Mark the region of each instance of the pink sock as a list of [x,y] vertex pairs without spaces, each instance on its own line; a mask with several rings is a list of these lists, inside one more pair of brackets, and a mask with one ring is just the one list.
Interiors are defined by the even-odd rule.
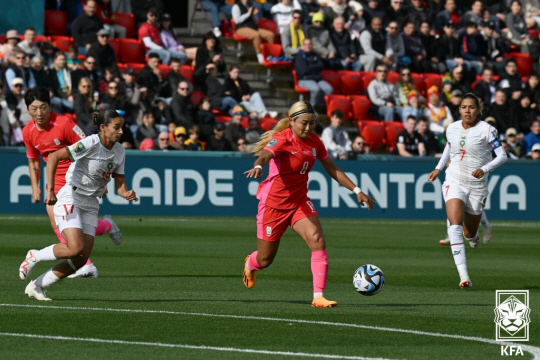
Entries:
[[[63,237],[61,234],[60,230],[57,227],[54,231],[58,238],[61,243],[67,243],[67,242]],[[89,259],[88,259],[86,264],[84,265],[91,265],[93,264],[91,260]],[[109,227],[110,229],[110,225],[109,223]]]
[[327,281],[328,267],[328,259],[326,250],[322,250],[313,252],[312,251],[311,263],[311,267],[313,278],[313,285],[314,293],[323,293],[326,286]]
[[96,236],[98,236],[102,235],[106,233],[110,230],[112,225],[108,222],[103,220],[99,220],[98,218],[98,225],[96,231]]
[[258,264],[257,259],[257,257],[258,251],[254,251],[250,256],[249,260],[248,261],[248,268],[252,271],[258,271],[264,269]]

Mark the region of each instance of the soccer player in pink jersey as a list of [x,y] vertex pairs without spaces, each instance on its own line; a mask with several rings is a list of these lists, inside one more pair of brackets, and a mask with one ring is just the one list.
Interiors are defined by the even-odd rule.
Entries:
[[[41,190],[39,184],[41,170],[39,155],[46,163],[49,154],[77,142],[86,137],[82,129],[66,116],[50,112],[50,99],[49,90],[42,87],[34,87],[25,92],[25,102],[32,119],[23,129],[23,137],[27,153],[32,190],[32,199],[35,204],[41,202]],[[109,215],[105,215],[103,220],[98,220],[96,235],[109,234],[113,242],[118,245],[122,242],[122,235],[118,227]],[[58,192],[66,183],[65,177],[71,163],[68,159],[59,163],[55,178],[55,191]],[[70,277],[98,277],[98,270],[89,258],[88,263]],[[61,243],[66,243],[55,223],[53,211],[53,206],[46,205],[46,209],[53,230]]]
[[325,239],[316,209],[307,195],[308,174],[317,159],[321,162],[328,174],[340,184],[355,193],[360,204],[366,205],[370,211],[373,207],[374,200],[362,192],[329,157],[324,145],[317,135],[312,133],[316,117],[314,109],[309,102],[299,101],[289,109],[289,117],[283,119],[271,130],[265,133],[257,144],[254,152],[259,155],[252,169],[245,172],[248,177],[260,178],[263,174],[262,168],[269,163],[269,175],[260,185],[257,192],[259,202],[257,220],[257,250],[246,257],[243,275],[243,280],[246,287],[251,288],[255,285],[255,272],[267,267],[272,263],[277,253],[281,237],[289,225],[305,241],[312,252],[311,267],[313,278],[313,307],[335,307],[337,302],[328,300],[323,296],[327,281],[328,264]]

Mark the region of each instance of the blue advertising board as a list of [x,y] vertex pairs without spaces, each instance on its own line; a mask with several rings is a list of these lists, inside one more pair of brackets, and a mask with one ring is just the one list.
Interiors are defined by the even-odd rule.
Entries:
[[[113,181],[109,185],[107,197],[102,201],[101,214],[126,215],[183,216],[255,216],[257,207],[256,192],[260,179],[246,179],[244,172],[252,167],[254,158],[231,153],[179,152],[150,152],[128,151],[126,162],[126,181],[128,188],[136,190],[140,202],[129,203],[115,194]],[[348,218],[437,219],[445,219],[442,185],[444,174],[433,184],[428,182],[427,177],[436,165],[437,159],[418,158],[410,160],[392,156],[367,156],[357,161],[341,161],[337,164],[356,183],[378,203],[372,212],[358,204],[353,193],[336,183],[318,162],[309,174],[309,195],[321,217]],[[540,164],[535,161],[518,160],[508,162],[489,176],[489,196],[485,205],[491,219],[520,220],[540,220]],[[0,179],[0,188],[8,190],[0,193],[0,213],[23,214],[44,214],[43,205],[31,203],[31,189],[26,156],[22,148],[0,151],[0,161],[3,170]],[[44,189],[45,163],[40,186]]]

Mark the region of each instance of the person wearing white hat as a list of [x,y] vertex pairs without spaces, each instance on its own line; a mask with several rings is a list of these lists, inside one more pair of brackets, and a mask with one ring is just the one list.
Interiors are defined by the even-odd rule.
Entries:
[[17,47],[17,45],[20,40],[18,36],[17,30],[8,30],[6,33],[6,43],[1,46],[0,47],[0,53],[4,55],[4,61],[3,59],[4,64],[9,64],[13,61],[11,59],[13,50]]
[[540,144],[536,143],[538,144],[533,145],[531,153],[531,159],[534,160],[539,160],[540,158]]
[[28,113],[24,99],[23,90],[23,78],[16,77],[11,82],[11,92],[7,94],[6,99],[7,104],[9,109],[13,112],[15,116],[20,122],[22,126],[26,125],[31,119],[31,117]]

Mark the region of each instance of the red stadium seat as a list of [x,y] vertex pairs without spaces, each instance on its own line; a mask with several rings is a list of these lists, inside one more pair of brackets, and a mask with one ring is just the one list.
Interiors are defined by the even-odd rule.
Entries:
[[128,68],[127,65],[127,64],[117,62],[117,66],[121,73],[123,74],[126,69]]
[[126,68],[131,68],[134,70],[135,76],[145,67],[145,64],[139,63],[129,63],[125,65],[128,67]]
[[387,76],[387,81],[388,81],[395,85],[400,80],[400,76],[399,73],[393,72],[389,72]]
[[43,41],[50,40],[48,36],[42,35],[36,35],[35,40],[34,38],[34,43],[42,42]]
[[136,38],[137,36],[136,28],[135,23],[134,16],[133,14],[119,13],[114,13],[113,15],[117,17],[115,24],[120,25],[126,28],[126,37],[129,38]]
[[412,82],[416,87],[420,93],[424,96],[426,96],[426,91],[425,82],[423,74],[413,73],[412,74]]
[[67,13],[62,11],[50,10],[45,10],[44,19],[44,23],[45,33],[48,35],[68,35],[67,27],[68,21]]
[[266,59],[269,57],[275,57],[277,58],[282,56],[283,54],[282,46],[279,44],[274,44],[264,43],[260,45],[260,49],[262,53],[263,57],[263,64],[266,68],[271,69],[290,69],[294,67],[294,63],[290,61],[270,61]]
[[233,118],[229,116],[219,115],[217,116],[215,116],[216,122],[219,123],[229,123],[232,119]]
[[260,28],[268,30],[273,32],[275,36],[275,42],[277,43],[281,43],[279,29],[277,25],[273,20],[262,18],[260,18],[257,23],[257,27]]
[[345,72],[341,72],[341,93],[349,95],[353,94],[359,95],[363,94],[364,88],[362,81],[363,79],[361,73],[350,71]]
[[248,39],[244,37],[237,35],[236,30],[236,25],[233,19],[231,17],[231,22],[233,33],[233,39],[236,41],[237,45],[237,55],[239,58],[242,54],[242,43],[251,43],[251,40]]
[[194,67],[186,65],[182,65],[180,69],[180,74],[186,78],[189,82],[193,84],[194,82],[193,77]]
[[351,109],[351,105],[350,100],[346,97],[342,98],[330,98],[329,102],[327,104],[327,117],[331,117],[332,112],[337,109],[341,110],[342,111],[344,115],[344,119],[346,119],[350,118]]
[[370,151],[373,152],[377,151],[380,147],[384,145],[385,137],[385,130],[383,122],[375,121],[364,121],[359,124],[361,131],[361,135],[365,140],[365,144],[370,147]]
[[508,58],[513,58],[516,60],[518,68],[518,74],[519,72],[522,76],[526,76],[528,77],[532,71],[532,59],[530,55],[525,53],[516,52],[511,53],[506,54],[507,59]]
[[167,75],[171,70],[171,69],[169,65],[159,64],[161,65],[158,65],[159,70],[163,77],[164,79]]
[[0,37],[0,44],[4,44],[6,41],[6,34],[1,34]]
[[352,112],[352,117],[357,120],[364,120],[369,119],[369,110],[372,104],[370,100],[366,96],[362,95],[358,95],[356,96],[350,96],[351,100]]
[[401,122],[386,122],[384,123],[385,127],[385,139],[386,147],[388,151],[392,151],[395,147],[397,137],[402,130],[403,132],[404,126],[405,125]]
[[362,73],[362,77],[363,87],[364,91],[367,91],[369,85],[374,78],[375,80],[376,73],[374,72],[364,72]]
[[74,44],[74,39],[70,37],[64,36],[52,36],[51,38],[53,45],[63,52],[67,52],[69,47]]
[[120,61],[127,63],[142,63],[144,60],[144,49],[143,45],[136,40],[132,39],[118,39],[120,50]]
[[335,71],[331,70],[326,70],[326,69],[321,72],[324,81],[328,82],[332,87],[333,89],[333,93],[336,94],[340,94],[341,92],[341,78],[340,74]]
[[431,86],[435,86],[439,89],[443,88],[442,87],[442,79],[443,75],[439,74],[426,73],[424,76],[425,89],[429,89]]
[[263,130],[268,131],[272,129],[278,122],[279,120],[272,118],[268,117],[264,117],[259,120],[260,125],[259,125]]
[[203,92],[196,90],[194,90],[190,98],[193,103],[197,105],[199,105],[203,97],[205,96]]
[[120,61],[120,47],[119,42],[115,39],[109,39],[109,43],[113,49],[115,53],[116,60],[117,62]]
[[299,100],[302,101],[303,101],[304,94],[305,95],[309,94],[310,92],[308,89],[299,87],[298,84],[297,74],[295,70],[292,70],[293,77],[294,81],[294,87],[295,91],[299,94]]

